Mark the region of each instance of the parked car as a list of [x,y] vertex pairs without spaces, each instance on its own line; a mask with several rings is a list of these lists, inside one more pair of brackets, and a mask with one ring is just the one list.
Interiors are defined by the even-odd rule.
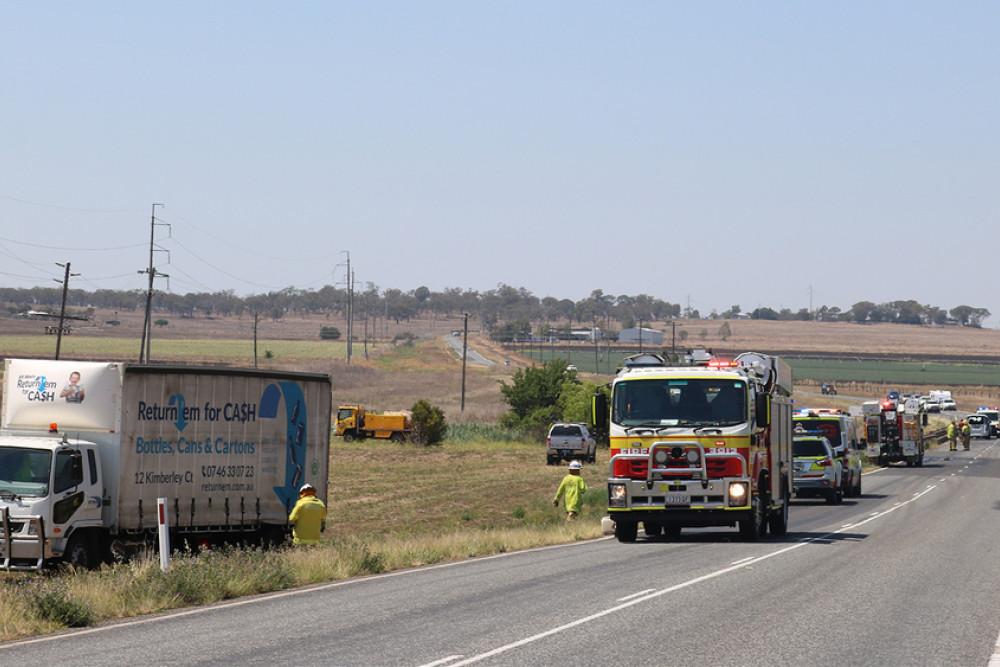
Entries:
[[837,395],[837,389],[835,384],[830,382],[822,383],[822,394],[827,395]]
[[939,400],[940,411],[952,411],[958,409],[957,403],[951,398],[943,398]]
[[926,397],[921,399],[922,403],[922,409],[926,412],[941,413],[941,405],[938,399],[930,397]]
[[979,407],[977,414],[981,414],[987,417],[990,422],[990,437],[1000,437],[1000,409],[992,408]]
[[593,463],[596,461],[596,441],[585,424],[560,422],[551,425],[546,441],[547,452],[546,456],[548,465],[556,465],[562,460],[576,460]]
[[970,426],[971,438],[988,439],[991,437],[991,423],[985,415],[977,413],[968,415],[965,422]]
[[843,501],[842,472],[840,461],[835,457],[829,440],[825,437],[809,436],[794,436],[793,441],[793,489],[796,497],[824,497],[829,504],[837,504]]
[[829,440],[834,456],[840,462],[842,473],[842,487],[843,495],[849,497],[862,495],[862,462],[859,448],[864,448],[860,440],[855,420],[846,411],[830,408],[803,408],[793,414],[793,435],[803,436],[807,435],[822,436]]

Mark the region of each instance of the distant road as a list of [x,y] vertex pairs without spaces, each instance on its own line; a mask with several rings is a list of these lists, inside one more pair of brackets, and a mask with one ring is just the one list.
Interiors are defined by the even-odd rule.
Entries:
[[[495,363],[474,350],[470,345],[467,350],[466,359],[467,363],[486,366],[494,366]],[[444,337],[446,341],[457,353],[461,358],[463,350],[463,344],[461,336],[448,335]]]
[[[825,395],[820,392],[816,392],[796,390],[795,397],[806,396],[815,397],[821,400],[825,398],[834,398],[855,401],[859,404],[869,401],[876,400],[870,397],[851,396],[840,394]],[[928,413],[935,414],[951,419],[963,418],[974,413],[957,409],[956,411],[943,411],[939,413]],[[812,406],[801,405],[796,401],[796,409]]]

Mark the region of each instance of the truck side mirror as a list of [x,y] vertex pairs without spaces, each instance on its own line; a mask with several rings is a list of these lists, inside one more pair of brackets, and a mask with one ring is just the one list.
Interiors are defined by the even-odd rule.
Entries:
[[755,402],[756,411],[757,425],[762,428],[770,425],[770,397],[766,394],[756,394],[756,404]]
[[592,395],[592,406],[591,423],[596,426],[606,425],[608,418],[608,405],[607,396],[602,392],[597,392]]
[[922,415],[922,425],[927,427],[928,423],[928,413],[924,412]]

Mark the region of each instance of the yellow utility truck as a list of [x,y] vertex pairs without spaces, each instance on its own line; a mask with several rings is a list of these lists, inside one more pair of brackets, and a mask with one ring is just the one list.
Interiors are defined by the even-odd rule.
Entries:
[[336,435],[342,437],[348,442],[357,439],[374,438],[389,439],[395,442],[404,442],[410,435],[412,431],[412,424],[411,413],[404,411],[387,412],[383,413],[368,412],[364,407],[357,405],[341,405],[338,410],[335,428]]

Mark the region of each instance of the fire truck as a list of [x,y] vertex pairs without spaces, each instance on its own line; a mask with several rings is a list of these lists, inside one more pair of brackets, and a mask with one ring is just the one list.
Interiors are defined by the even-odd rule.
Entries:
[[640,522],[647,536],[677,537],[684,527],[737,527],[744,540],[755,540],[770,531],[775,536],[787,532],[792,462],[792,376],[790,366],[776,357],[749,352],[728,361],[717,359],[698,360],[692,365],[673,365],[657,354],[640,354],[627,358],[612,383],[610,406],[600,393],[595,396],[594,411],[609,416],[611,458],[608,485],[608,510],[618,541],[635,542]]
[[891,399],[880,401],[865,402],[862,407],[864,422],[867,458],[883,467],[892,463],[904,461],[908,467],[922,467],[924,455],[923,427],[927,422],[927,414],[920,411],[918,402],[911,399],[904,404]]

